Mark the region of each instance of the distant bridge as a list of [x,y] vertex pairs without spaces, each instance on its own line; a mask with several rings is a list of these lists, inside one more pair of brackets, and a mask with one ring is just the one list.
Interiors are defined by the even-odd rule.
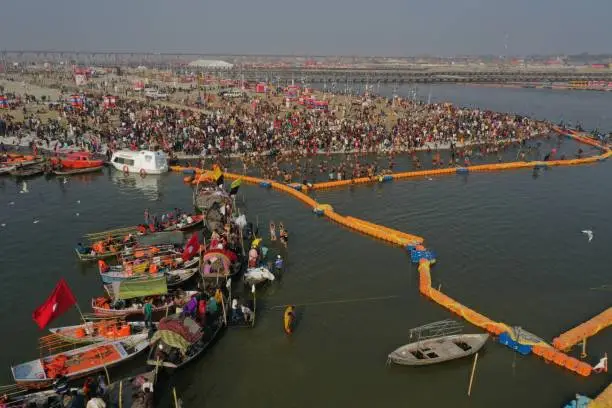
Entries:
[[[297,83],[312,84],[334,84],[338,90],[351,84],[457,83],[507,83],[516,82],[527,83],[583,81],[605,81],[612,82],[612,69],[580,69],[564,67],[540,69],[527,67],[495,66],[439,66],[435,67],[419,66],[378,65],[372,64],[368,67],[335,68],[318,66],[314,67],[304,67],[244,68],[238,63],[232,69],[212,68],[208,67],[198,68],[187,67],[189,71],[216,74],[229,79],[243,79],[250,82],[258,81],[273,82],[284,84],[293,80]],[[0,62],[10,67],[12,62],[65,62],[105,67],[126,66],[135,67],[141,65],[163,69],[184,69],[184,62],[200,58],[229,59],[235,62],[242,57],[259,57],[263,58],[280,57],[293,57],[286,55],[263,55],[251,56],[224,54],[180,53],[111,52],[95,51],[6,51],[0,51]]]

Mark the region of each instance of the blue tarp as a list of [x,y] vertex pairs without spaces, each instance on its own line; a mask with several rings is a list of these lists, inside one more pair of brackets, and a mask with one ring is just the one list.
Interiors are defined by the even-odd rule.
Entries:
[[513,340],[508,332],[503,332],[505,333],[501,333],[498,339],[499,343],[506,346],[511,349],[523,355],[529,355],[532,351],[532,346],[528,345],[521,344]]

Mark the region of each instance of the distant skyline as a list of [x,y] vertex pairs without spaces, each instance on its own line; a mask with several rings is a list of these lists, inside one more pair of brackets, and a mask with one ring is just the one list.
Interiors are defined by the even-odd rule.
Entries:
[[0,48],[7,50],[119,51],[136,52],[179,52],[231,54],[330,55],[383,56],[527,55],[600,54],[612,53],[612,26],[608,23],[612,12],[612,1],[588,0],[582,4],[571,0],[375,0],[330,1],[318,0],[299,1],[263,0],[252,1],[236,0],[212,2],[204,0],[107,0],[99,2],[68,0],[20,0],[16,2],[4,2],[1,7]]

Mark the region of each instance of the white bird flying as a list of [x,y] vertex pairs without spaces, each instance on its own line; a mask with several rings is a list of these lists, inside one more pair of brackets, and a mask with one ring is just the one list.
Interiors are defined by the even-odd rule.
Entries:
[[63,179],[63,184],[64,184],[68,183],[68,179],[69,178],[65,177]]
[[594,236],[592,231],[590,230],[582,230],[581,232],[584,234],[586,234],[588,238],[588,242],[591,242]]
[[80,204],[82,202],[79,200],[77,200],[77,204]]
[[20,192],[22,194],[27,193],[29,192],[28,187],[26,181],[23,181],[22,186],[22,188]]
[[6,223],[1,223],[3,224],[0,224],[1,227],[6,227]]
[[11,205],[11,206],[15,204],[12,200],[10,203],[9,201],[9,205]]
[[39,220],[35,219],[33,221],[34,225],[35,224],[39,223]]

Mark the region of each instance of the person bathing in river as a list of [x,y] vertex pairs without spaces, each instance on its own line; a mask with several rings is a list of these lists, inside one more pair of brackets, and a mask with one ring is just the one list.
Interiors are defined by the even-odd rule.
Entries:
[[270,237],[271,241],[276,241],[277,237],[276,232],[276,227],[273,221],[270,221]]
[[279,224],[280,236],[280,240],[282,244],[286,247],[287,247],[288,243],[288,232],[285,228],[282,223]]

